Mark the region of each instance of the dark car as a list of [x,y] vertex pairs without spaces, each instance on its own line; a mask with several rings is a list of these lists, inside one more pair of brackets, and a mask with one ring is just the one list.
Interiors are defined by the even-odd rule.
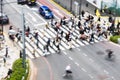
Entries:
[[39,8],[39,12],[45,19],[49,19],[54,18],[53,12],[46,6],[40,6]]
[[20,4],[27,4],[27,0],[17,0],[17,3]]
[[0,24],[3,24],[1,23],[5,24],[9,24],[9,19],[7,15],[3,14],[0,13]]

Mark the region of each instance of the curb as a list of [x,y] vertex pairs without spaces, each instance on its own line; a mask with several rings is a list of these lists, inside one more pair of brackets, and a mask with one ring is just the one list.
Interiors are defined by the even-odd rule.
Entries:
[[36,68],[31,60],[32,59],[27,59],[29,60],[29,64],[30,68],[29,66],[29,72],[27,80],[36,80],[37,72],[37,68]]
[[111,41],[108,42],[118,47],[120,47],[120,45],[115,43]]

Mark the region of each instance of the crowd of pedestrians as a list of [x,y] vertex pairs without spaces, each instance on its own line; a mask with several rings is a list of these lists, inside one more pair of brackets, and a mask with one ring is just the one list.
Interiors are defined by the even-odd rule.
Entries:
[[[70,50],[71,48],[72,50],[73,42],[73,41],[80,40],[84,40],[90,43],[93,42],[95,42],[95,39],[100,40],[102,40],[103,37],[107,39],[108,37],[108,35],[113,35],[113,34],[115,30],[115,28],[119,28],[120,22],[117,24],[117,27],[115,27],[114,18],[113,20],[110,16],[107,21],[101,18],[102,17],[97,17],[90,14],[84,11],[82,11],[81,15],[81,19],[77,19],[79,18],[76,16],[75,16],[68,18],[64,17],[62,18],[58,21],[57,21],[53,19],[51,19],[50,25],[49,23],[45,25],[45,28],[42,35],[43,35],[42,39],[46,38],[47,38],[47,40],[45,39],[46,45],[45,43],[42,49],[44,53],[51,51],[49,49],[50,47],[53,48],[53,46],[57,48],[56,52],[60,52],[61,48],[60,50],[61,41],[62,41],[68,45]],[[33,32],[33,38],[31,35],[30,37],[31,31],[29,26],[25,28],[25,31],[26,37],[29,37],[31,41],[35,42],[37,48],[39,48],[39,41],[38,37],[39,35],[37,29]],[[46,34],[45,36],[44,31],[51,29],[49,27],[53,28],[55,32],[56,37],[51,37],[53,38],[46,37]],[[18,31],[18,33],[16,35],[18,41],[21,41],[22,32],[20,31]],[[13,39],[11,35],[10,34],[10,38]],[[13,27],[10,27],[10,31],[12,28]],[[63,30],[66,29],[66,31]]]

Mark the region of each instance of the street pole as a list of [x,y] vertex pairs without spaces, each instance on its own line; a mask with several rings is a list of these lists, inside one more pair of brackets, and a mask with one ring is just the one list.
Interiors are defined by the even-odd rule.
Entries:
[[79,20],[81,20],[81,10],[82,4],[82,0],[80,0],[79,5]]
[[72,0],[70,0],[70,10],[72,13]]
[[[3,19],[3,0],[1,0],[1,16]],[[0,35],[4,36],[3,35],[3,22],[2,20],[1,27],[1,31],[2,33]]]
[[101,0],[101,11],[103,14],[103,0]]
[[23,9],[23,5],[22,8],[22,29],[23,27],[22,31],[23,29],[22,33],[23,45],[23,54],[22,52],[23,56],[23,67],[26,68],[26,57],[25,44],[25,19]]

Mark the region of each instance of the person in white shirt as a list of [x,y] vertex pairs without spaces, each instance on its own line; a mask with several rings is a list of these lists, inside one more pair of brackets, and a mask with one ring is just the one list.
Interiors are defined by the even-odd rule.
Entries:
[[70,64],[66,66],[65,70],[65,74],[62,76],[69,76],[69,74],[72,74],[71,68]]

